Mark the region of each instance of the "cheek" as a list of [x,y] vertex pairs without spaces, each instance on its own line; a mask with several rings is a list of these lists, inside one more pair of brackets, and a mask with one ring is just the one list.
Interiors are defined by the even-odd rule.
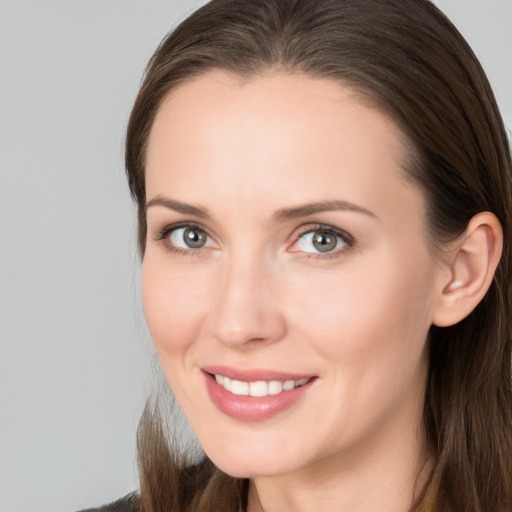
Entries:
[[145,258],[142,268],[142,296],[145,316],[152,339],[158,354],[163,364],[172,363],[172,360],[166,361],[166,355],[173,355],[186,351],[198,334],[206,308],[205,299],[208,295],[207,283],[196,275],[193,278],[178,268],[171,269],[155,260],[150,258]]
[[343,439],[354,439],[393,416],[401,404],[408,403],[408,410],[414,412],[419,397],[423,392],[427,360],[425,348],[429,325],[430,304],[429,285],[431,274],[428,266],[421,267],[381,255],[379,268],[366,265],[363,273],[354,268],[340,276],[335,285],[327,279],[323,282],[316,281],[316,300],[307,299],[307,294],[303,294],[295,316],[301,328],[301,339],[314,340],[316,353],[327,365],[324,370],[332,395],[340,406],[334,409],[327,404],[323,409],[332,411],[330,425],[334,426],[333,437],[339,430],[338,425],[344,425]]
[[435,268],[427,254],[410,255],[404,256],[391,251],[383,251],[367,259],[361,259],[352,265],[348,265],[336,276],[328,275],[322,276],[316,275],[314,281],[303,282],[300,288],[295,288],[294,316],[298,325],[302,326],[305,338],[314,339],[318,351],[331,361],[341,363],[344,367],[379,366],[377,373],[392,366],[396,371],[400,365],[405,365],[419,358],[423,350],[430,323],[432,296],[432,278]]

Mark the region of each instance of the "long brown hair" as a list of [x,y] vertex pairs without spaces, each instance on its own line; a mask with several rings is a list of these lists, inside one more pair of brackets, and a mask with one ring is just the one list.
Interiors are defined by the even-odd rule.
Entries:
[[[464,232],[469,221],[477,212],[492,211],[502,223],[505,241],[503,256],[489,291],[471,315],[453,327],[431,329],[429,340],[430,361],[423,416],[425,433],[430,448],[438,462],[419,510],[479,512],[499,511],[512,506],[511,286],[512,163],[507,137],[490,85],[474,53],[448,19],[429,0],[213,0],[190,16],[164,39],[150,61],[130,118],[126,142],[126,167],[131,192],[138,205],[140,251],[144,253],[146,235],[145,156],[150,130],[160,104],[172,88],[212,69],[221,69],[247,79],[271,69],[335,80],[351,88],[395,121],[409,140],[410,178],[419,185],[426,198],[429,239],[434,248]],[[247,482],[227,477],[206,460],[193,465],[170,450],[157,409],[147,408],[140,425],[139,438],[142,507],[145,512],[199,510],[242,511],[247,497]]]

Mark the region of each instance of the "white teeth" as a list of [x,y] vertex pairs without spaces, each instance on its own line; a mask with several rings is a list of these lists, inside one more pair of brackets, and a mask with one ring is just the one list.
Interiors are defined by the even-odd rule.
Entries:
[[268,384],[268,393],[269,395],[273,395],[281,393],[283,390],[283,383],[279,381],[270,381]]
[[249,395],[249,383],[247,382],[232,380],[231,383],[231,392],[236,395],[240,395],[245,396]]
[[251,382],[249,385],[249,395],[255,397],[263,397],[268,395],[268,387],[267,382],[263,381],[259,381],[255,382]]
[[262,381],[248,382],[233,380],[221,375],[215,375],[216,382],[227,390],[236,395],[258,397],[264,397],[270,395],[276,395],[284,391],[288,391],[305,384],[311,379],[305,378],[296,381],[292,380],[282,381]]
[[294,389],[295,385],[295,381],[291,380],[288,380],[283,383],[283,390],[286,391],[293,389]]

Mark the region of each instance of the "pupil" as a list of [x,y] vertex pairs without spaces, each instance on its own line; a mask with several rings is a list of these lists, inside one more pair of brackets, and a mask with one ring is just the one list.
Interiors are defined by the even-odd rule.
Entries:
[[335,237],[329,234],[325,233],[318,232],[314,234],[313,243],[316,249],[321,252],[327,252],[333,250],[336,246],[337,241]]
[[201,231],[194,228],[187,228],[184,233],[183,238],[184,236],[184,242],[191,248],[198,248],[202,247],[205,243],[206,239],[205,233]]

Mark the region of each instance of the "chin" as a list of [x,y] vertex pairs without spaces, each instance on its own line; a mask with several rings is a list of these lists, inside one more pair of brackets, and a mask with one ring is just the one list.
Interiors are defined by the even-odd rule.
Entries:
[[203,449],[207,455],[217,467],[227,474],[234,477],[241,478],[268,477],[282,475],[297,470],[301,462],[297,460],[297,453],[290,454],[283,450],[283,444],[270,442],[264,443],[253,443],[251,447],[245,443],[227,442],[224,444],[212,441],[211,445],[203,445]]
[[248,456],[240,458],[241,460],[226,459],[225,457],[221,458],[216,458],[210,457],[213,463],[221,470],[232,477],[239,478],[272,477],[282,475],[291,472],[290,469],[283,465],[283,461],[276,465],[270,458],[266,460],[249,460]]

